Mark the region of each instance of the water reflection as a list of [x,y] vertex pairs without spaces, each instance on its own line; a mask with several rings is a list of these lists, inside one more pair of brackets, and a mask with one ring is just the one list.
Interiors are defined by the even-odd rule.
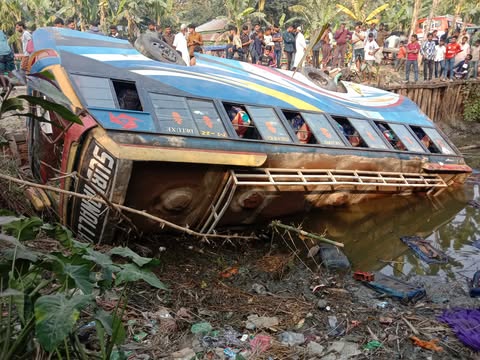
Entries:
[[[480,175],[478,173],[462,188],[443,193],[434,200],[424,197],[397,197],[376,200],[346,208],[321,210],[311,214],[306,218],[296,220],[297,223],[303,222],[304,230],[320,233],[326,231],[327,237],[345,243],[345,252],[352,263],[353,269],[364,270],[380,270],[386,274],[403,275],[439,275],[446,278],[454,279],[465,276],[472,276],[480,265],[480,250],[471,245],[475,240],[480,239],[480,210],[467,205],[468,200],[479,199]],[[452,259],[447,265],[428,265],[416,257],[408,247],[401,242],[399,238],[406,235],[420,235],[431,241]],[[389,266],[381,260],[396,261]]]

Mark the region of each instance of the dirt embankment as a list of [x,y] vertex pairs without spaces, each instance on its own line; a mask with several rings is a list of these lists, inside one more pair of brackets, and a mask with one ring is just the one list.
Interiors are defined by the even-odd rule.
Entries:
[[[415,303],[406,304],[384,297],[351,278],[351,274],[330,273],[320,266],[318,258],[306,259],[308,248],[290,240],[290,234],[278,235],[249,243],[228,243],[206,246],[186,240],[169,242],[166,238],[152,239],[143,245],[162,260],[162,266],[157,273],[171,288],[170,293],[153,293],[139,287],[130,300],[132,306],[130,314],[130,342],[127,346],[133,356],[147,355],[154,359],[165,358],[190,359],[193,354],[197,354],[197,359],[229,359],[241,355],[238,359],[380,359],[394,358],[429,359],[474,359],[474,353],[458,341],[448,326],[436,319],[449,305],[474,307],[475,301],[466,296],[464,286],[439,285],[443,289],[439,294],[432,285],[427,288],[427,296]],[[439,347],[432,351],[419,347],[416,338]],[[416,279],[418,284],[434,284],[430,276]]]

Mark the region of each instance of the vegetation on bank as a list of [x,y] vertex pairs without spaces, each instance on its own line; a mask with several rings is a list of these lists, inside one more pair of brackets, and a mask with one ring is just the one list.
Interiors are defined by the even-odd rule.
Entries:
[[[7,359],[29,356],[37,358],[43,353],[55,353],[59,359],[65,358],[92,359],[110,359],[115,347],[119,354],[123,353],[120,347],[126,336],[122,318],[128,302],[130,284],[141,280],[158,289],[167,289],[150,268],[159,264],[156,259],[142,257],[126,247],[115,247],[106,252],[97,251],[93,245],[74,240],[71,231],[59,224],[49,224],[36,217],[26,218],[15,218],[13,214],[2,211],[0,218],[2,232],[0,236],[0,335],[0,358]],[[83,326],[90,326],[95,328],[99,351],[94,351],[86,348],[78,336]],[[118,298],[112,311],[105,311],[99,300],[108,290],[118,292]]]
[[466,86],[465,90],[467,93],[465,97],[463,116],[464,120],[471,122],[476,122],[480,123],[480,85],[476,83],[471,83]]
[[[75,240],[70,230],[58,223],[50,224],[37,217],[19,217],[15,214],[0,209],[0,359],[31,358],[43,358],[42,354],[47,353],[61,359],[110,359],[115,349],[118,358],[123,358],[121,346],[126,336],[122,318],[128,302],[130,285],[141,280],[158,289],[167,289],[150,269],[158,264],[158,260],[141,256],[126,247],[115,247],[102,252],[91,244]],[[25,117],[32,121],[50,122],[45,116],[46,111],[54,112],[69,122],[81,124],[80,118],[70,110],[71,104],[51,80],[49,72],[28,75],[30,87],[48,96],[51,101],[29,95],[11,96],[13,87],[9,78],[0,75],[0,120],[10,116]],[[78,336],[84,326],[94,327],[98,349],[87,349]],[[118,294],[113,308],[107,312],[99,301],[107,291]],[[32,106],[38,107],[40,111],[31,111]],[[60,128],[58,123],[51,124]]]

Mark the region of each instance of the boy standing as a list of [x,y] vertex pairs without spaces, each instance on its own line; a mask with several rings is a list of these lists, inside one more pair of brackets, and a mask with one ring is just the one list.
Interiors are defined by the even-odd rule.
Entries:
[[[376,42],[374,38],[374,34],[369,32],[367,41],[365,43],[365,48],[364,46],[365,54],[365,60],[368,65],[373,66],[375,63],[375,59],[376,61],[375,55],[380,48],[378,44]],[[372,70],[370,69],[368,73],[369,81],[371,76]]]
[[442,39],[439,40],[439,46],[438,44],[435,48],[435,77],[438,78],[442,78],[442,75],[444,75],[445,67],[445,52],[446,50],[445,45],[445,41]]
[[404,66],[406,59],[406,49],[405,45],[403,41],[400,41],[399,46],[399,50],[396,57],[395,64],[395,71],[398,72],[401,67]]
[[406,70],[406,82],[409,82],[410,70],[413,64],[414,74],[414,81],[417,82],[418,80],[418,54],[420,50],[420,46],[418,42],[418,38],[416,34],[411,35],[411,40],[407,47],[406,51],[407,55]]

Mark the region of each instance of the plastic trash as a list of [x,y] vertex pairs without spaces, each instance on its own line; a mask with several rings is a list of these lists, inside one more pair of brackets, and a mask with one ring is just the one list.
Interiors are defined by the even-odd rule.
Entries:
[[388,307],[389,305],[390,304],[386,301],[383,301],[378,303],[377,302],[376,307],[380,309],[384,309]]
[[213,328],[209,322],[202,322],[194,324],[191,327],[191,332],[194,334],[201,334],[205,335],[211,332]]
[[338,321],[336,316],[334,315],[330,315],[332,316],[328,316],[328,324],[330,328],[328,335],[335,336],[341,336],[345,334],[345,330],[343,326],[340,324],[338,324]]
[[322,264],[329,270],[347,270],[351,267],[350,263],[348,259],[339,248],[333,245],[325,244],[320,244],[320,256]]
[[136,342],[140,342],[146,337],[147,337],[148,334],[147,333],[142,331],[142,332],[139,333],[134,335],[133,337]]
[[266,335],[257,335],[250,341],[250,345],[252,349],[252,350],[255,354],[259,354],[264,352],[268,350],[271,346],[271,344],[272,340],[270,336]]
[[444,349],[436,344],[440,341],[437,339],[433,339],[429,341],[426,341],[422,340],[415,336],[411,336],[410,338],[414,344],[415,345],[425,349],[430,350],[437,352],[440,352]]
[[289,332],[284,332],[279,335],[279,339],[282,344],[292,347],[294,346],[303,344],[305,342],[305,338],[303,334],[299,333]]
[[376,340],[373,340],[369,342],[364,346],[364,350],[373,350],[378,348],[382,346],[382,343],[380,341]]
[[235,359],[237,355],[237,353],[233,350],[230,348],[225,348],[223,352],[225,356],[229,359]]

